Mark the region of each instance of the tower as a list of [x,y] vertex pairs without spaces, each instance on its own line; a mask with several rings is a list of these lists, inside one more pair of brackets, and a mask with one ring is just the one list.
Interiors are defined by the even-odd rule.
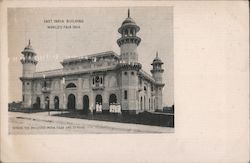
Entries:
[[121,60],[126,63],[135,62],[139,61],[138,60],[137,46],[139,45],[141,40],[140,38],[136,36],[137,33],[140,29],[138,25],[135,22],[130,16],[130,11],[128,8],[128,17],[123,21],[121,26],[118,30],[118,31],[121,35],[121,39],[120,37],[117,41],[117,43],[120,48],[120,50]]
[[31,45],[30,39],[28,44],[21,53],[22,53],[24,57],[25,58],[21,59],[21,63],[23,64],[23,72],[22,77],[33,77],[33,73],[36,71],[36,67],[37,61],[35,59],[36,54],[33,49]]
[[152,75],[155,80],[155,109],[159,110],[163,110],[162,103],[162,90],[165,84],[163,83],[162,82],[162,77],[164,70],[162,67],[163,62],[161,60],[158,55],[158,51],[156,54],[156,55],[155,59],[154,59],[152,64],[150,64],[154,67],[153,68],[151,71]]
[[118,30],[122,37],[117,40],[117,43],[120,48],[120,62],[118,65],[120,75],[121,87],[120,92],[121,90],[121,99],[122,97],[121,104],[123,113],[130,113],[134,114],[137,113],[138,107],[138,102],[139,100],[137,94],[138,96],[138,72],[141,68],[141,64],[139,63],[138,62],[138,58],[137,47],[139,44],[141,40],[140,38],[136,36],[136,34],[140,29],[138,25],[137,26],[135,22],[130,16],[130,10],[128,10],[128,17],[123,21],[121,26]]
[[28,44],[21,53],[22,53],[24,57],[21,60],[23,67],[22,77],[20,78],[22,82],[22,103],[24,108],[31,108],[32,106],[32,79],[33,75],[36,70],[36,66],[37,62],[35,59],[35,56],[36,54],[32,48],[30,40]]

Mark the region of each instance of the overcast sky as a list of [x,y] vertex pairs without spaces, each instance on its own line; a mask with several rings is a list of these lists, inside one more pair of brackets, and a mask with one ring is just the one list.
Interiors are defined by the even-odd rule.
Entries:
[[[117,30],[121,25],[122,21],[127,17],[127,8],[116,7],[110,8],[103,8],[21,8],[16,9],[14,8],[8,10],[8,30],[9,76],[9,101],[20,101],[22,88],[19,78],[22,74],[22,65],[20,62],[21,52],[27,44],[29,39],[31,39],[31,43],[37,55],[38,64],[37,65],[37,71],[41,71],[62,68],[60,63],[63,59],[71,57],[82,56],[107,51],[113,51],[120,55],[120,50],[116,42],[120,35]],[[163,105],[172,105],[174,100],[173,81],[173,11],[172,7],[136,7],[130,9],[130,14],[140,28],[138,35],[142,40],[138,48],[139,58],[139,62],[142,63],[142,68],[150,74],[151,65],[157,50],[160,57],[164,63],[163,68],[165,69],[163,79],[166,85],[163,90]],[[44,23],[44,20],[51,20],[59,19],[81,19],[84,23],[65,24],[67,23]],[[74,29],[48,29],[47,25],[80,25],[80,28]]]

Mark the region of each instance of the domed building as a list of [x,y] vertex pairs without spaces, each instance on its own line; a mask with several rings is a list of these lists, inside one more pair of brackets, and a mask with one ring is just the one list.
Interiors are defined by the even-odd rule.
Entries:
[[162,66],[163,63],[159,57],[157,52],[152,64],[151,75],[142,70],[142,66],[138,60],[138,55],[137,48],[140,44],[141,40],[137,35],[140,30],[140,28],[130,16],[130,12],[128,9],[128,17],[123,21],[121,27],[117,30],[122,36],[116,41],[120,49],[120,54],[110,51],[73,58],[66,59],[61,62],[62,68],[48,71],[36,72],[36,66],[38,62],[35,60],[36,53],[32,47],[31,42],[26,46],[22,52],[24,58],[20,61],[23,65],[23,73],[21,79],[23,85],[22,90],[22,94],[23,98],[22,102],[23,108],[53,109],[76,110],[81,110],[85,113],[93,112],[108,113],[120,113],[124,114],[128,113],[135,114],[145,111],[149,111],[162,110],[162,90],[165,85],[162,80],[163,71]]

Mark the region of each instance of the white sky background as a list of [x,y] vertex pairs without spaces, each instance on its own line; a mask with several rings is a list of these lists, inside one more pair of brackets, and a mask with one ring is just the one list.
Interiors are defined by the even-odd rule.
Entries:
[[[120,50],[116,42],[120,35],[117,30],[121,25],[122,21],[127,17],[127,8],[115,7],[117,8],[37,8],[9,9],[8,14],[8,47],[10,60],[9,61],[9,101],[20,101],[22,88],[19,78],[22,74],[22,65],[20,62],[21,52],[27,44],[29,39],[31,39],[31,43],[37,55],[38,64],[37,65],[37,71],[41,71],[62,68],[60,63],[64,58],[82,56],[107,51],[113,51],[120,55]],[[151,64],[155,56],[157,50],[159,52],[159,56],[164,63],[163,68],[165,69],[163,79],[166,84],[163,91],[163,105],[172,105],[174,100],[173,81],[173,11],[172,7],[136,7],[130,9],[130,14],[140,28],[138,35],[142,40],[138,48],[139,58],[139,62],[142,63],[142,68],[150,74]],[[83,19],[84,23],[73,24],[80,25],[81,29],[48,29],[44,19]],[[65,23],[50,24],[48,25],[69,25]]]

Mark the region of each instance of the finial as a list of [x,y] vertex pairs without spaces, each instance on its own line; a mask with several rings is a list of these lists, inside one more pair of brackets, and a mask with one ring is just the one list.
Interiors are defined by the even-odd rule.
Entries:
[[128,18],[130,18],[130,9],[128,9]]
[[158,58],[158,50],[156,53],[156,57]]
[[29,44],[28,45],[32,44],[31,43],[30,38],[29,40]]

